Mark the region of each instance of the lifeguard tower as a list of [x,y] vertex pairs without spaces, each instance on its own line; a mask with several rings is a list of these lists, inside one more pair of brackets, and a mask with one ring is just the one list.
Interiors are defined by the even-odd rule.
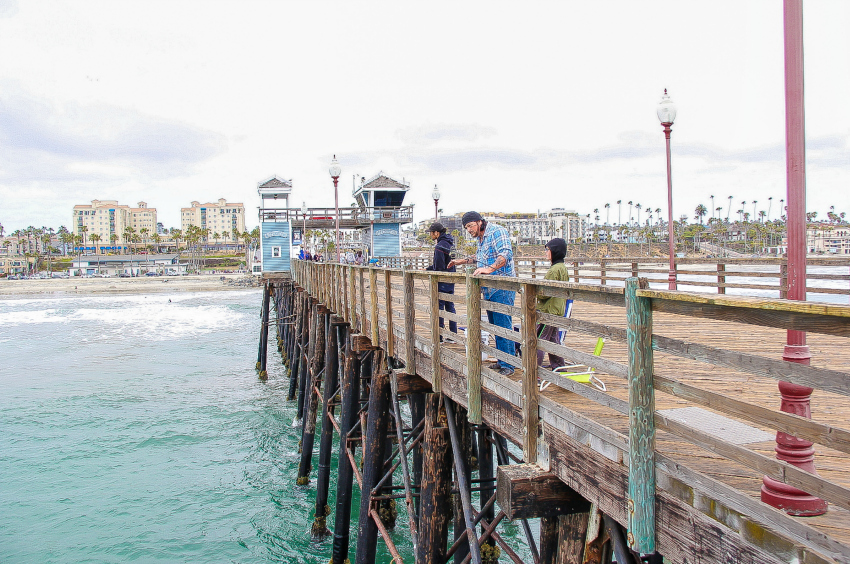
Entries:
[[368,243],[371,257],[401,256],[401,225],[412,221],[412,206],[403,206],[405,196],[410,187],[409,183],[395,179],[381,172],[368,180],[362,179],[360,185],[353,190],[353,195],[359,208],[358,213],[362,220],[365,231],[363,240]]
[[258,184],[258,193],[261,199],[261,204],[259,212],[260,226],[260,253],[261,263],[254,265],[253,270],[255,274],[270,272],[290,272],[290,259],[292,244],[292,223],[290,214],[286,213],[289,207],[289,199],[292,189],[292,180],[284,180],[274,176]]

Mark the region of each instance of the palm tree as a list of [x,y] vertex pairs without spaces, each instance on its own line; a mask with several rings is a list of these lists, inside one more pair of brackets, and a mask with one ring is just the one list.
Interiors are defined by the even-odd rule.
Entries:
[[772,204],[772,196],[768,198],[769,205],[768,206],[766,221],[767,220],[769,223],[770,219],[770,212]]
[[697,219],[702,225],[702,218],[706,215],[708,210],[707,209],[703,204],[699,204],[695,209],[695,219]]
[[621,224],[621,208],[622,200],[620,200],[618,199],[616,203],[617,203],[618,207],[618,225]]
[[610,214],[610,203],[605,203],[604,207],[606,210],[606,220],[605,224],[607,225],[609,224]]
[[221,235],[224,241],[225,252],[227,249],[227,240],[229,236],[229,234],[226,230],[224,231],[223,231]]
[[629,211],[627,219],[627,222],[631,222],[630,221],[632,217],[631,215],[632,211],[632,207],[633,203],[631,200],[627,202],[629,206]]
[[101,240],[101,236],[97,233],[93,233],[89,238],[90,241],[95,244],[95,255],[97,255],[98,254],[97,249],[97,243]]
[[641,209],[642,207],[640,203],[636,203],[635,206],[635,207],[637,211],[637,220],[638,228],[640,225],[640,215]]
[[156,246],[155,254],[158,254],[160,251],[160,245],[162,238],[160,234],[158,233],[154,233],[151,238]]
[[711,204],[712,220],[714,217],[714,200],[715,196],[710,194]]
[[731,195],[728,197],[729,201],[727,212],[727,216],[726,220],[728,224],[729,219],[729,215],[731,211],[733,195],[732,197]]
[[111,233],[109,237],[110,242],[110,246],[113,247],[113,252],[114,250],[115,244],[118,239],[119,238],[117,234],[113,233]]
[[757,200],[753,200],[752,202],[754,207],[753,208],[753,212],[752,217],[756,218],[756,208]]
[[80,230],[82,238],[82,244],[84,248],[87,244],[87,239],[86,235],[88,230],[87,226],[84,225],[80,227]]

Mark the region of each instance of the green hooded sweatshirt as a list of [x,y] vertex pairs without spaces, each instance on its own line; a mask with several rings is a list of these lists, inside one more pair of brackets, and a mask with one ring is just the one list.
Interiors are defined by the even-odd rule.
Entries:
[[[538,294],[537,301],[537,309],[542,312],[560,316],[564,316],[566,304],[566,299],[558,297],[548,297]],[[546,280],[565,281],[569,281],[569,275],[564,262],[558,262],[551,266],[544,278]],[[545,288],[541,288],[540,292],[545,294]]]

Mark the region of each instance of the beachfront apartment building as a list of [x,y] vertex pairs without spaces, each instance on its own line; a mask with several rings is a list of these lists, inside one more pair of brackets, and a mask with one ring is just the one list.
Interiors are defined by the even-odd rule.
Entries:
[[[209,239],[213,241],[215,232],[219,234],[219,238],[233,240],[233,231],[242,234],[245,230],[245,209],[243,203],[229,203],[223,197],[216,203],[208,203],[202,204],[197,201],[191,202],[191,207],[181,209],[181,228],[184,234],[191,225],[209,230]],[[226,233],[227,237],[222,236]]]
[[[580,216],[574,211],[561,208],[554,208],[540,212],[481,212],[482,216],[489,222],[503,226],[507,229],[512,239],[519,244],[544,244],[553,238],[558,237],[563,238],[568,243],[575,243],[580,242],[585,238],[588,225],[587,217]],[[450,232],[456,230],[463,232],[461,221],[462,214],[458,213],[451,216],[442,216],[438,219]],[[434,219],[420,221],[417,227],[420,232],[425,231]]]
[[[157,208],[149,208],[145,202],[139,202],[137,207],[121,204],[116,200],[92,200],[91,204],[75,205],[73,209],[72,229],[73,235],[80,235],[85,231],[86,239],[90,240],[92,235],[97,234],[100,240],[96,246],[105,249],[112,247],[118,247],[124,240],[124,233],[128,227],[133,228],[136,234],[142,233],[142,229],[146,229],[149,234],[155,233],[157,221]],[[114,246],[112,242],[112,235],[116,237]]]

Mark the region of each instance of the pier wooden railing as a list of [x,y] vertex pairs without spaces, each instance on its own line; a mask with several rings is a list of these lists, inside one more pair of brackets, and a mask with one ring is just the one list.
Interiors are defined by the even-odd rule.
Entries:
[[[738,293],[776,292],[777,297],[784,298],[787,291],[787,261],[783,258],[726,258],[722,259],[678,258],[675,260],[679,290],[695,292],[714,291],[719,294],[726,294],[728,289],[742,290]],[[667,284],[669,268],[665,258],[620,258],[598,259],[582,257],[566,257],[565,262],[571,275],[571,281],[623,287],[628,277],[644,277],[652,284]],[[807,292],[813,294],[845,295],[850,296],[850,258],[808,258]],[[551,263],[542,258],[517,258],[516,265],[518,276],[535,279],[543,278]],[[398,269],[402,268],[423,269],[430,263],[430,257],[379,257],[379,266]],[[832,267],[833,272],[814,272],[811,267]],[[823,286],[824,282],[833,283],[831,287]]]
[[[652,290],[645,278],[622,276],[625,287],[544,281],[540,278],[511,278],[293,261],[294,281],[395,358],[405,363],[405,371],[427,379],[435,392],[442,392],[467,408],[470,423],[485,421],[522,448],[523,459],[547,468],[613,518],[628,527],[630,548],[647,554],[657,550],[674,561],[688,560],[688,550],[712,552],[705,561],[727,561],[724,551],[743,553],[755,546],[779,561],[850,562],[850,542],[830,534],[829,515],[816,523],[796,519],[759,501],[756,494],[714,477],[656,445],[656,435],[703,449],[715,464],[728,464],[728,473],[761,473],[830,502],[838,519],[850,509],[847,473],[817,475],[657,410],[656,403],[703,406],[742,421],[818,444],[850,469],[850,430],[769,408],[778,395],[767,387],[756,393],[764,378],[789,382],[821,391],[817,401],[828,401],[837,414],[850,408],[850,371],[828,358],[826,367],[797,364],[699,341],[712,323],[730,322],[718,331],[746,331],[747,326],[797,330],[835,337],[850,337],[850,306]],[[575,381],[536,363],[538,349],[590,367],[610,382],[607,392]],[[604,310],[609,323],[559,317],[535,311],[537,294],[574,300],[577,311],[585,304]],[[753,378],[751,397],[726,395],[702,384],[701,374],[715,375],[719,370],[740,373]],[[694,528],[694,520],[703,520],[708,531],[719,522],[738,534],[721,541],[702,538],[683,539],[675,528]],[[596,356],[572,343],[574,334],[601,337],[619,345],[620,354]],[[687,334],[663,335],[653,330],[653,316],[686,316],[692,328]],[[571,331],[564,345],[536,339],[538,322]],[[517,292],[513,306],[481,299],[482,286]],[[481,352],[516,367],[519,382],[482,364]],[[513,332],[481,319],[481,310],[510,314],[516,326]],[[522,356],[502,353],[487,342],[487,333],[515,342]],[[704,366],[688,378],[669,369],[674,359]],[[439,293],[436,282],[455,283],[455,294]],[[440,318],[459,324],[459,334],[438,326]],[[551,382],[556,393],[539,392],[538,378]],[[454,302],[458,313],[440,310],[438,300]],[[627,418],[627,423],[611,424],[612,417]],[[596,418],[600,407],[607,415]],[[578,458],[564,459],[568,451]],[[718,264],[739,264],[732,259]]]

